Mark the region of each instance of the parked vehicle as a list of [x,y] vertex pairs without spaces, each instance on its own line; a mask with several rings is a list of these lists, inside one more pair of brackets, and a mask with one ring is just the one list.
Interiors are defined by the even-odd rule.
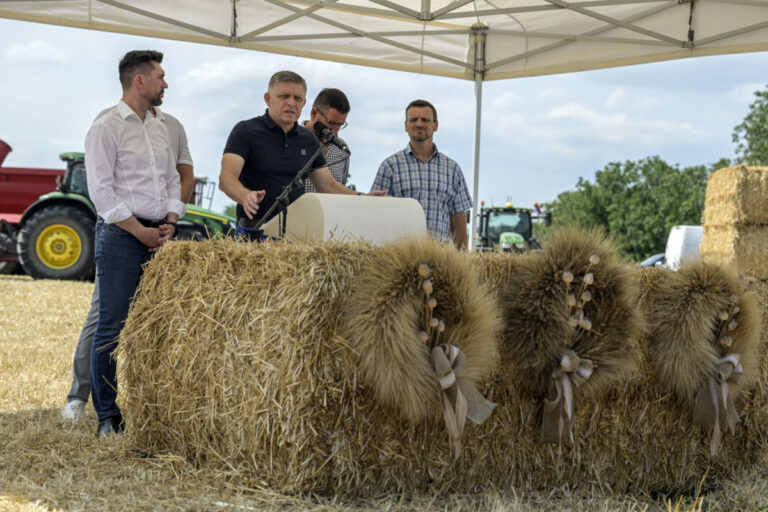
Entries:
[[666,268],[667,264],[666,257],[665,253],[660,253],[652,256],[641,262],[640,265],[642,267],[655,267]]
[[486,206],[481,202],[476,243],[477,250],[492,250],[499,248],[504,251],[522,252],[534,249],[541,249],[541,245],[537,237],[533,236],[533,221],[543,220],[547,226],[551,224],[551,213],[542,214],[536,205],[537,211],[525,208],[516,208],[510,203],[503,207]]
[[[14,265],[20,263],[26,273],[36,278],[69,279],[92,279],[94,272],[94,229],[97,213],[88,195],[83,153],[65,153],[59,156],[67,165],[66,170],[12,169],[0,168],[0,176],[9,177],[4,181],[0,180],[0,221],[2,266],[0,272],[15,272]],[[177,239],[203,239],[216,234],[234,235],[236,219],[190,204],[185,215],[178,222]],[[39,185],[35,193],[47,187],[42,195],[32,198],[29,192],[18,201],[18,189],[25,189],[24,179]],[[199,180],[196,189],[196,199],[201,202],[209,197],[205,188],[214,185],[206,180]],[[56,175],[54,182],[44,181],[43,176]],[[7,151],[0,156],[0,165],[11,148],[6,143]]]
[[703,232],[702,226],[693,226],[679,225],[672,228],[668,236],[665,253],[668,268],[672,270],[678,270],[684,262],[699,258],[699,248]]

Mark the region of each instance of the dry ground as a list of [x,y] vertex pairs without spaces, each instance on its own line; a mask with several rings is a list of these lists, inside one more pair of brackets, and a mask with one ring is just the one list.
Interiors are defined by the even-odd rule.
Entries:
[[69,388],[72,356],[79,331],[89,305],[93,284],[62,281],[36,281],[20,276],[0,276],[0,510],[184,510],[292,510],[309,511],[332,510],[452,510],[531,511],[535,510],[612,511],[633,511],[768,510],[768,485],[761,474],[745,475],[736,482],[722,482],[717,490],[702,496],[656,496],[612,494],[603,490],[575,492],[566,488],[554,489],[547,493],[498,491],[480,495],[416,496],[391,495],[375,497],[364,501],[341,503],[333,499],[308,496],[286,496],[262,489],[243,489],[230,485],[226,475],[198,470],[184,460],[170,456],[147,458],[126,448],[119,437],[101,441],[95,437],[95,416],[89,403],[87,419],[75,425],[61,423],[59,414]]

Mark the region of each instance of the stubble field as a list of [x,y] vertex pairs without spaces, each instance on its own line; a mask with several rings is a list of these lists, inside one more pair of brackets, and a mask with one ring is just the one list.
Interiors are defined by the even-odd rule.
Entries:
[[24,276],[0,276],[0,510],[40,511],[45,510],[290,510],[310,511],[331,510],[448,510],[531,511],[535,510],[612,511],[631,511],[768,510],[768,487],[762,474],[745,474],[736,481],[723,482],[708,494],[695,496],[658,496],[617,494],[608,489],[578,490],[558,488],[545,492],[499,490],[478,495],[384,495],[353,502],[343,502],[327,497],[282,495],[266,489],[243,488],[233,484],[226,474],[197,469],[190,462],[172,455],[148,455],[132,450],[120,436],[101,440],[95,437],[96,419],[89,402],[86,420],[75,424],[63,423],[59,416],[71,381],[71,360],[79,331],[88,308],[93,287],[92,283],[60,281],[36,281]]

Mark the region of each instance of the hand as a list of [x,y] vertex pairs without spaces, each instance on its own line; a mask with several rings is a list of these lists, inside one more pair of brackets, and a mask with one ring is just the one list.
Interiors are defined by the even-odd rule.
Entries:
[[266,193],[265,190],[261,190],[257,191],[250,191],[246,196],[244,201],[242,205],[246,215],[249,219],[253,219],[255,215],[259,208],[258,204],[262,201]]
[[382,190],[373,190],[368,193],[362,195],[371,196],[387,196],[386,191]]
[[159,240],[160,243],[157,248],[154,249],[154,251],[151,248],[151,253],[159,249],[164,243],[172,238],[176,233],[174,226],[170,224],[161,224],[157,229],[160,237]]
[[150,252],[156,251],[162,244],[161,239],[161,235],[158,228],[152,228],[141,226],[141,227],[136,235],[135,234],[136,238],[149,248]]

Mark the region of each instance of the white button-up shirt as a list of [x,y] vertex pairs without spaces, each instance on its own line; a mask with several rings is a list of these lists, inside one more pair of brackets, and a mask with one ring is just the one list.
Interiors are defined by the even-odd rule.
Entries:
[[180,181],[166,128],[162,122],[147,112],[143,122],[127,104],[120,100],[116,106],[97,118],[86,136],[85,145],[85,164],[89,195],[100,217],[107,223],[119,222],[135,216],[151,220],[162,220],[170,211],[183,217],[186,207],[180,200]]

